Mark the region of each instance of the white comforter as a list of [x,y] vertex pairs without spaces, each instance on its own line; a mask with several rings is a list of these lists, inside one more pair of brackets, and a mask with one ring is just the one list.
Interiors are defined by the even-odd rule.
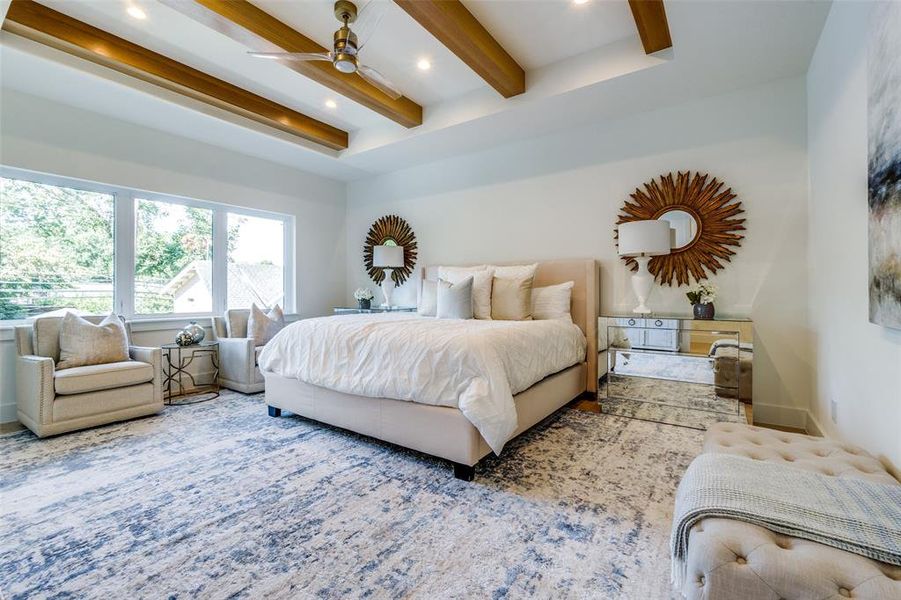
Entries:
[[458,408],[477,429],[495,453],[499,453],[517,427],[517,415],[512,397],[545,377],[585,360],[586,340],[580,329],[570,322],[555,320],[528,321],[452,320],[428,318],[409,313],[348,315],[302,320],[287,326],[265,346],[257,362],[262,370],[341,392],[371,397],[381,397]]

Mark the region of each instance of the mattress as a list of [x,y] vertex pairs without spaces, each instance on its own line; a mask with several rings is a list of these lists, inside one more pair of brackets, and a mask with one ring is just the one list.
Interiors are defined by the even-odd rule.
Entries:
[[586,338],[579,327],[566,320],[511,321],[434,319],[409,313],[383,313],[326,317],[295,322],[287,327],[268,343],[259,358],[260,368],[264,371],[343,393],[458,408],[479,432],[494,452],[498,454],[517,428],[517,416],[513,396],[548,376],[586,360]]

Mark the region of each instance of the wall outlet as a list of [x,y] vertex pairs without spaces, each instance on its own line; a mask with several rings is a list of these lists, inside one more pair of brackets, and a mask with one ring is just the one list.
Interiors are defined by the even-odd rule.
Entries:
[[837,402],[833,398],[830,402],[830,416],[833,423],[837,424]]

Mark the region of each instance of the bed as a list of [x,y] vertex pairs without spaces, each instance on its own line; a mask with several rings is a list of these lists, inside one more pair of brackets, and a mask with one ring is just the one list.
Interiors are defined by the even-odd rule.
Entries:
[[[385,337],[383,345],[378,337],[368,348],[373,353],[385,351],[389,343],[395,353],[400,339],[404,327],[409,329],[413,336],[438,340],[470,335],[466,325],[407,314],[369,315],[346,315],[307,320],[287,327],[268,343],[260,358],[260,367],[266,383],[265,399],[271,416],[280,416],[282,410],[448,460],[453,464],[455,478],[472,481],[476,463],[491,452],[501,453],[503,445],[584,393],[597,391],[598,266],[593,259],[538,262],[534,284],[535,288],[573,281],[571,312],[574,329],[581,340],[582,353],[565,365],[571,337],[559,326],[560,341],[555,341],[551,361],[544,360],[540,368],[555,370],[531,384],[527,375],[511,377],[514,381],[501,381],[495,376],[483,378],[481,385],[492,401],[482,406],[465,400],[472,395],[473,385],[461,390],[459,406],[445,406],[448,394],[447,385],[415,384],[425,397],[409,397],[411,373],[406,369],[383,370],[386,361],[360,356],[361,350],[347,349],[354,344],[353,337],[376,331]],[[504,343],[503,364],[536,362],[544,354],[526,350],[533,340],[529,335],[543,335],[557,327],[542,321],[505,325],[513,322],[468,322],[480,344],[460,355],[460,345],[440,344],[434,359],[456,356],[462,369],[495,363],[501,352],[491,351],[491,361],[481,355],[481,343]],[[433,363],[422,359],[411,345],[411,369],[422,369]],[[437,267],[422,269],[425,279],[436,279]],[[349,379],[348,373],[356,368],[358,376]],[[496,365],[487,372],[497,374]]]

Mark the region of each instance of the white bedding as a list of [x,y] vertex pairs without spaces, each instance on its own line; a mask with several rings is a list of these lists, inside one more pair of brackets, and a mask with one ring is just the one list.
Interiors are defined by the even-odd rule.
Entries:
[[547,376],[586,360],[586,339],[577,325],[562,320],[520,321],[456,320],[422,317],[413,313],[386,313],[337,316],[302,320],[285,327],[265,347],[258,359],[262,370],[341,392],[371,397],[381,397],[458,408],[477,429],[495,453],[499,453],[517,427],[517,417],[513,397]]

